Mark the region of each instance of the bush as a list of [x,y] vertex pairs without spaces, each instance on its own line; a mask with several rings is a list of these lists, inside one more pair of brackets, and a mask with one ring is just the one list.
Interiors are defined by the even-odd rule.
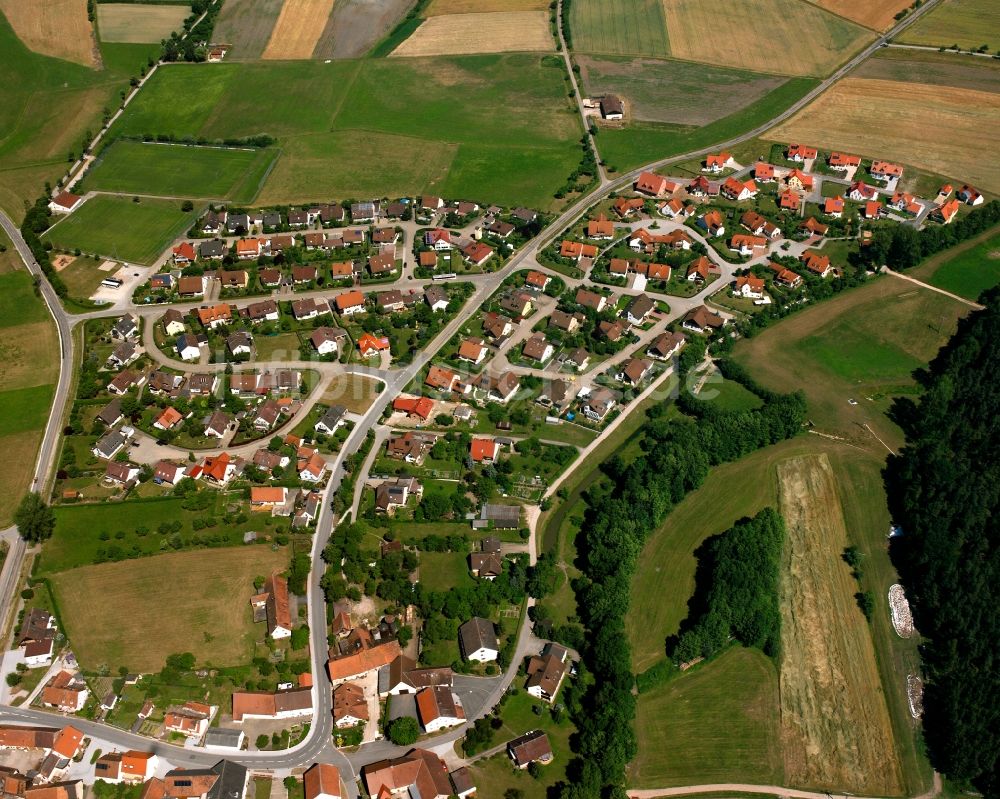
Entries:
[[419,728],[416,719],[408,716],[393,720],[388,726],[387,731],[387,735],[390,741],[395,744],[401,746],[409,746],[416,742],[419,735]]

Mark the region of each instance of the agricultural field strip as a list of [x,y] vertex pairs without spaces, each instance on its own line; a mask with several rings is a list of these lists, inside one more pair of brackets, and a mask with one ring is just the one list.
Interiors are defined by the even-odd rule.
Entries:
[[555,49],[555,42],[550,32],[548,13],[544,11],[505,11],[501,12],[475,13],[435,16],[426,20],[392,52],[391,56],[425,56],[505,52],[550,51]]
[[869,795],[894,795],[901,791],[901,778],[888,711],[879,678],[871,634],[854,597],[856,584],[841,556],[849,541],[836,482],[827,455],[792,458],[777,465],[781,512],[786,522],[785,567],[782,571],[782,652],[780,670],[781,720],[786,779],[790,784],[849,791]]

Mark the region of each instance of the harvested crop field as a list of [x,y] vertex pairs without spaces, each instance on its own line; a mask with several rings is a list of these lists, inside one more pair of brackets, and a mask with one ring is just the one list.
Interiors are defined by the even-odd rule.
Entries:
[[424,13],[425,17],[454,14],[499,12],[500,11],[525,11],[544,10],[548,8],[549,4],[548,0],[432,0]]
[[311,58],[316,45],[324,29],[335,0],[285,0],[266,47],[262,55],[263,59],[277,60],[290,59],[306,59]]
[[840,16],[845,17],[861,25],[878,31],[882,31],[892,26],[895,22],[894,15],[912,4],[912,0],[879,0],[875,3],[871,0],[812,0],[819,6]]
[[174,31],[181,29],[183,21],[191,12],[187,5],[114,3],[112,4],[98,4],[97,9],[97,18],[101,39],[105,42],[132,43],[157,43],[166,38]]
[[283,0],[226,0],[219,14],[214,31],[213,39],[219,42],[230,44],[232,49],[226,56],[226,61],[239,60],[251,60],[260,58],[266,48],[283,5]]
[[[710,4],[695,0],[663,0],[671,55],[677,58],[768,73],[791,75],[826,76],[874,36],[870,31],[801,0],[723,0]],[[767,31],[766,46],[757,46],[745,33],[752,30]]]
[[425,20],[415,32],[393,51],[392,56],[428,56],[507,52],[548,51],[554,49],[554,41],[550,33],[547,13],[543,11],[475,13],[438,16]]
[[582,55],[576,57],[587,93],[592,96],[614,93],[628,99],[632,118],[643,121],[702,126],[749,106],[786,81],[782,77],[674,60]]
[[1000,49],[1000,5],[993,0],[944,0],[939,6],[931,10],[901,34],[899,40],[906,43],[949,47],[956,44],[965,49],[977,48],[986,43],[992,50]]
[[671,55],[664,18],[663,0],[575,0],[570,4],[569,21],[572,40],[569,44],[577,52],[584,53],[664,57]]
[[256,545],[243,547],[188,551],[126,561],[80,567],[50,577],[75,654],[84,667],[93,669],[104,663],[114,672],[122,665],[133,671],[150,672],[160,670],[169,654],[190,651],[200,663],[223,666],[249,662],[255,641],[264,637],[264,625],[254,625],[248,601],[255,577],[289,566],[288,550]]
[[854,597],[857,585],[841,555],[848,542],[845,521],[834,475],[826,454],[789,459],[777,465],[781,509],[787,528],[782,585],[782,658],[780,670],[782,745],[787,784],[875,795],[895,795],[903,790],[889,715],[877,668],[871,634]]
[[413,4],[413,0],[381,0],[376,5],[369,0],[337,0],[313,52],[313,58],[324,59],[336,59],[359,58],[364,55],[394,29]]
[[995,192],[1000,191],[1000,161],[979,156],[996,148],[994,131],[1000,128],[1000,93],[896,81],[848,77],[838,83],[791,119],[768,132],[767,138],[779,141],[809,141],[820,147],[845,149],[876,157],[899,161]]
[[96,45],[91,24],[87,18],[87,0],[0,0],[0,10],[6,17],[17,36],[28,48],[38,53],[71,61],[88,66],[96,66]]

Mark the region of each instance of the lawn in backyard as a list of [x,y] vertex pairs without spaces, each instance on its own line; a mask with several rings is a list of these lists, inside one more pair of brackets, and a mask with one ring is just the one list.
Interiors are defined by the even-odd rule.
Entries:
[[257,195],[278,154],[275,149],[225,148],[120,140],[103,150],[81,188],[82,193],[89,190],[191,198],[224,199],[239,203],[250,203]]
[[468,552],[420,552],[419,559],[420,581],[427,590],[436,591],[448,591],[455,588],[471,587],[474,583],[474,579],[470,576],[468,561]]
[[80,250],[84,253],[100,255],[143,264],[153,264],[171,242],[188,230],[197,216],[197,210],[182,212],[180,201],[143,199],[137,203],[127,196],[97,195],[89,199],[75,212],[60,220],[42,236],[56,248],[69,251]]

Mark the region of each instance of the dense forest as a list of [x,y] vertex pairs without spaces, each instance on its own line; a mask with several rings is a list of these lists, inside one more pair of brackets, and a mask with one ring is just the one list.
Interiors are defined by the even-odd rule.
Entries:
[[[678,403],[685,416],[668,418],[666,402],[653,409],[644,430],[643,454],[628,466],[615,457],[605,467],[611,479],[587,495],[588,510],[577,541],[582,578],[575,582],[580,616],[586,630],[580,677],[566,702],[579,731],[574,746],[577,757],[568,769],[568,783],[559,786],[558,794],[565,799],[624,796],[625,765],[636,755],[634,681],[629,645],[624,626],[633,571],[646,538],[685,495],[702,484],[711,465],[735,459],[798,434],[805,416],[805,400],[801,394],[784,395],[765,390],[729,361],[721,363],[719,369],[765,399],[763,407],[749,411],[722,411],[685,393]],[[702,358],[695,342],[682,352],[679,370],[682,386],[686,372]]]
[[773,508],[765,508],[752,518],[741,519],[730,529],[705,541],[698,553],[699,564],[693,603],[695,612],[684,626],[672,654],[675,660],[682,662],[714,655],[734,639],[745,646],[759,648],[772,658],[778,655],[780,647],[779,581],[782,547],[785,531],[782,517]]
[[906,447],[888,465],[886,477],[893,513],[904,534],[893,540],[892,553],[911,602],[916,625],[926,641],[922,649],[925,676],[924,734],[934,766],[951,779],[977,786],[986,796],[1000,796],[1000,597],[1000,399],[1000,290],[994,289],[984,295],[986,309],[969,316],[927,370],[926,391],[918,405],[900,414],[907,438]]

